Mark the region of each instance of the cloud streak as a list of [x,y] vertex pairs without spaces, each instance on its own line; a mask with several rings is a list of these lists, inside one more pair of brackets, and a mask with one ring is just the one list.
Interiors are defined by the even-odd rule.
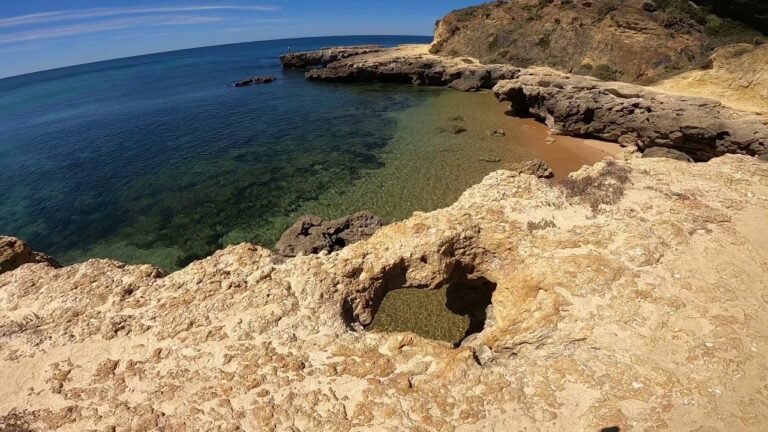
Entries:
[[223,21],[223,18],[196,16],[155,16],[153,17],[140,17],[106,20],[93,23],[85,23],[4,34],[0,34],[0,44],[17,43],[64,37],[139,27],[148,27],[204,24]]
[[202,5],[196,6],[152,7],[97,8],[66,11],[57,11],[33,14],[4,18],[0,18],[0,28],[50,23],[55,22],[134,15],[147,14],[182,13],[230,11],[272,12],[280,10],[277,6],[261,5],[244,6],[230,5]]

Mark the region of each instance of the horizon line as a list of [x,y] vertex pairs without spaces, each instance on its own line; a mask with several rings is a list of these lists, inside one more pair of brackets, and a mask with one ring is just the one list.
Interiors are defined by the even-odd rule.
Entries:
[[130,56],[110,58],[106,59],[46,69],[37,70],[16,75],[0,76],[0,81],[8,79],[17,78],[40,73],[49,72],[65,69],[107,62],[111,61],[122,60],[147,56],[207,48],[244,44],[265,42],[288,41],[293,40],[338,37],[342,38],[363,37],[434,37],[434,34],[424,35],[383,34],[354,34],[352,35],[325,35],[271,39],[256,40],[221,44],[206,45],[177,49],[144,53]]

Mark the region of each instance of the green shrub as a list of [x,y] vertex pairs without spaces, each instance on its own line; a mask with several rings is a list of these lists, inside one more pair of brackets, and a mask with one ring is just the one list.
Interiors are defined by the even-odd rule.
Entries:
[[608,15],[612,12],[618,9],[620,5],[620,0],[600,0],[596,3],[595,10],[599,18],[601,19]]
[[602,63],[593,67],[590,73],[590,75],[601,80],[607,81],[611,81],[616,80],[616,73],[614,69],[610,65]]

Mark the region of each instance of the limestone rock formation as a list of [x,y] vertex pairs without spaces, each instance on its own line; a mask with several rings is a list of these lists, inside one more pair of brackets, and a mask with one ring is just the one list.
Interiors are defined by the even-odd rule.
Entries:
[[728,153],[734,153],[758,156],[768,153],[768,124],[766,120],[727,108],[715,100],[666,94],[635,85],[613,82],[603,82],[595,79],[559,73],[542,69],[530,69],[522,72],[516,79],[501,82],[493,89],[500,99],[511,102],[513,111],[518,115],[531,115],[544,122],[556,133],[574,136],[595,137],[610,141],[636,145],[641,149],[652,147],[667,147],[685,153],[698,162]]
[[290,53],[282,55],[279,58],[284,68],[293,69],[304,69],[304,68],[325,66],[330,63],[353,56],[380,51],[383,47],[376,45],[366,45],[362,46],[330,47],[314,51]]
[[[207,431],[516,430],[539,431],[659,430],[758,431],[768,430],[768,398],[766,394],[768,331],[768,237],[763,226],[768,214],[768,165],[753,158],[729,155],[703,164],[684,164],[666,159],[635,159],[583,168],[566,188],[503,170],[490,175],[449,207],[384,227],[371,238],[335,253],[277,260],[271,251],[251,245],[233,246],[165,277],[152,266],[128,266],[105,259],[57,269],[46,266],[23,266],[0,277],[0,422],[38,431]],[[458,347],[405,334],[366,332],[386,291],[403,287],[437,288],[448,282],[486,280],[496,285],[483,329]]]
[[650,82],[669,74],[694,69],[705,63],[715,47],[736,42],[751,42],[761,34],[733,21],[715,16],[685,0],[668,0],[651,2],[645,0],[507,0],[491,2],[452,12],[437,23],[432,53],[452,56],[468,56],[479,58],[484,63],[503,63],[520,67],[549,66],[563,71],[595,76],[605,80],[638,81]]
[[281,237],[276,246],[277,252],[282,255],[292,257],[302,255],[317,254],[323,252],[334,252],[352,244],[369,238],[380,228],[384,225],[383,220],[369,212],[363,211],[336,220],[324,222],[320,217],[310,215],[299,218]]
[[306,74],[307,79],[315,81],[344,82],[388,82],[421,85],[446,86],[455,82],[454,87],[467,91],[483,88],[490,89],[500,80],[515,78],[520,69],[507,65],[486,65],[429,54],[427,45],[405,45],[368,54],[351,56],[343,60],[329,63],[326,67],[309,70]]
[[24,242],[16,238],[4,236],[0,236],[0,274],[14,270],[25,264],[45,264],[55,268],[60,267],[59,263],[48,255],[34,251]]

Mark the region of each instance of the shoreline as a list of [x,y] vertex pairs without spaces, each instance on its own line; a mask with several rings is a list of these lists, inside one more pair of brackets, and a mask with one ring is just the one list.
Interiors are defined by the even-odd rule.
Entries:
[[[364,82],[381,82],[444,87],[465,91],[492,89],[500,101],[510,102],[513,114],[523,117],[532,117],[548,126],[557,134],[605,140],[656,154],[670,152],[701,162],[726,154],[740,154],[768,158],[768,121],[760,116],[730,108],[714,99],[677,95],[638,85],[600,80],[593,78],[565,73],[542,67],[520,68],[505,64],[482,64],[470,57],[448,57],[430,54],[427,45],[405,45],[393,48],[382,48],[373,52],[347,53],[343,60],[314,64],[312,59],[318,57],[318,52],[293,53],[291,59],[306,57],[306,67],[320,66],[306,71],[307,80],[341,83]],[[321,58],[327,58],[326,52],[321,49]]]

